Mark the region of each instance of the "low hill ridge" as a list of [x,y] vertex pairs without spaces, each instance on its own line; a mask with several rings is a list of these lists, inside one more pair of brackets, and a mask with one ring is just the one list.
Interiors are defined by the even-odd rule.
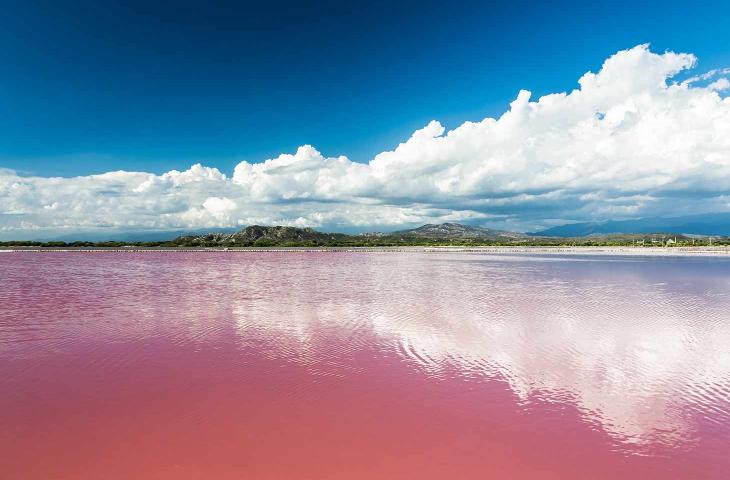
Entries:
[[175,243],[183,244],[251,246],[324,245],[340,243],[344,245],[366,242],[382,243],[386,242],[393,243],[454,241],[501,240],[525,238],[522,234],[452,223],[441,224],[427,224],[417,228],[389,233],[368,233],[356,235],[350,235],[339,233],[325,233],[309,228],[302,228],[287,226],[272,226],[252,225],[234,233],[212,233],[203,235],[181,236],[174,240]]
[[471,226],[455,223],[443,223],[441,224],[426,224],[420,227],[413,229],[394,232],[392,235],[407,235],[430,238],[495,238],[499,237],[516,238],[525,237],[520,233],[492,229],[488,228]]
[[418,246],[618,246],[626,245],[641,246],[685,246],[730,245],[730,237],[703,237],[670,233],[597,234],[586,236],[563,237],[559,236],[533,236],[512,232],[452,223],[428,224],[416,228],[388,233],[375,232],[350,235],[342,233],[328,233],[309,228],[301,228],[289,226],[274,226],[252,225],[235,232],[220,231],[204,234],[185,234],[171,240],[138,242],[118,241],[91,242],[85,241],[64,242],[16,241],[0,242],[0,247],[73,247],[99,247],[103,248],[136,246],[147,247],[294,247],[367,247]]
[[246,246],[271,246],[275,245],[308,243],[319,244],[343,240],[349,236],[344,234],[319,232],[311,228],[300,228],[288,226],[272,226],[252,225],[234,233],[214,233],[197,236],[185,236],[175,239],[176,243],[226,244]]

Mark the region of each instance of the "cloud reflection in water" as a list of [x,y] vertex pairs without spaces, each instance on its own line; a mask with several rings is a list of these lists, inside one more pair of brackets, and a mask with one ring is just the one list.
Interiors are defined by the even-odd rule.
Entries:
[[600,427],[620,443],[639,445],[657,442],[690,445],[694,439],[693,414],[701,414],[719,422],[730,421],[727,400],[730,394],[730,327],[726,312],[730,311],[730,262],[704,259],[575,258],[451,256],[403,256],[398,258],[373,255],[353,269],[349,262],[300,265],[268,285],[280,290],[270,297],[278,301],[236,300],[233,309],[242,342],[264,341],[271,356],[286,357],[315,369],[324,361],[337,361],[339,354],[372,345],[396,352],[405,361],[433,376],[455,375],[505,380],[525,407],[541,402],[570,402],[578,408],[585,421]]

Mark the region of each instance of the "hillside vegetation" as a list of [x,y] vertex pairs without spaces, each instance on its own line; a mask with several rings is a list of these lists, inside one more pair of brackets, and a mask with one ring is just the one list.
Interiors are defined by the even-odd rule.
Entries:
[[265,226],[253,225],[233,233],[213,233],[201,235],[185,235],[166,241],[142,242],[121,242],[117,241],[97,242],[50,242],[16,241],[0,242],[1,247],[122,247],[126,246],[147,247],[223,247],[227,248],[246,247],[362,247],[395,246],[631,246],[691,246],[730,245],[730,237],[700,237],[662,233],[597,235],[578,237],[563,237],[529,236],[524,234],[451,223],[429,224],[413,229],[386,233],[367,233],[354,235],[321,232],[310,228],[300,228],[285,226]]

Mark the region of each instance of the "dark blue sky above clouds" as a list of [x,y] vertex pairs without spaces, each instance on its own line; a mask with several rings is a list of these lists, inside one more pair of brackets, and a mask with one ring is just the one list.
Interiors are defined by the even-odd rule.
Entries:
[[72,176],[124,169],[159,173],[201,162],[229,174],[240,160],[258,162],[311,143],[326,156],[344,155],[362,163],[406,140],[412,132],[436,118],[450,130],[465,121],[501,115],[523,87],[537,96],[577,88],[576,80],[588,70],[596,71],[607,57],[619,50],[651,41],[653,51],[688,51],[697,55],[704,70],[730,65],[727,28],[730,8],[725,2],[448,2],[412,1],[366,2],[216,2],[7,1],[0,1],[0,166],[28,175]]

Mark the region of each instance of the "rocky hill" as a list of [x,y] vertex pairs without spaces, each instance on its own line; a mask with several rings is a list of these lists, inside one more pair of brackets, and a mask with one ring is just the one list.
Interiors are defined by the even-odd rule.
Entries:
[[429,224],[414,229],[388,233],[367,233],[356,235],[320,232],[309,228],[300,228],[284,226],[267,226],[253,225],[234,233],[223,232],[200,235],[190,235],[177,237],[172,243],[187,246],[258,246],[262,247],[273,246],[350,246],[387,245],[472,243],[490,241],[505,242],[518,241],[526,237],[522,234],[469,226],[453,223]]
[[252,225],[234,233],[213,233],[204,235],[179,237],[173,241],[179,244],[191,245],[216,246],[222,245],[229,246],[276,246],[299,245],[324,245],[346,240],[348,236],[343,234],[319,232],[310,228],[299,228],[287,226],[268,226]]
[[454,223],[443,223],[441,224],[426,224],[420,227],[414,229],[398,231],[390,234],[396,236],[408,236],[433,239],[454,239],[458,238],[465,239],[511,238],[521,238],[526,236],[520,233],[511,232],[471,226]]

